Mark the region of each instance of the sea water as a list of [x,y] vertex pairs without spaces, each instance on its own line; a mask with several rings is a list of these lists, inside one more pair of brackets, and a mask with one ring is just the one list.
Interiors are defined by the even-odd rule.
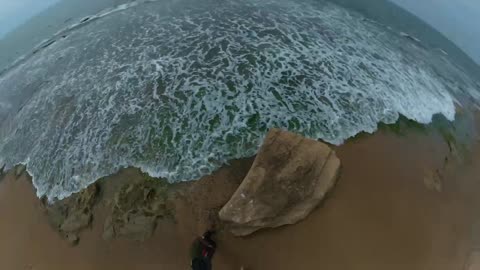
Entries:
[[460,100],[477,100],[478,84],[441,53],[384,25],[372,21],[355,12],[329,2],[306,0],[175,0],[171,1],[139,1],[122,5],[82,19],[42,42],[33,52],[16,63],[0,77],[0,162],[10,167],[20,163],[26,164],[39,196],[61,199],[124,167],[138,167],[152,176],[165,178],[172,182],[193,180],[210,173],[230,160],[254,155],[269,128],[278,127],[338,145],[360,132],[374,132],[379,122],[394,123],[401,114],[420,123],[430,123],[434,114],[441,114],[451,121],[455,116],[455,106],[462,106]]

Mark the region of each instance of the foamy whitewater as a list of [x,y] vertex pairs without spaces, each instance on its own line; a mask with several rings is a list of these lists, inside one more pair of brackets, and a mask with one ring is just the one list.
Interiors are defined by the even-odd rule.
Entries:
[[279,127],[338,145],[361,131],[374,132],[379,122],[394,123],[401,114],[420,123],[429,123],[433,115],[439,113],[453,121],[459,93],[470,96],[476,93],[475,84],[436,50],[431,51],[385,27],[365,19],[361,15],[324,1],[195,0],[137,2],[104,12],[58,33],[53,40],[0,77],[0,162],[10,167],[20,163],[27,164],[38,195],[61,199],[80,190],[98,179],[129,166],[138,167],[153,176],[166,178],[172,182],[196,179],[218,168],[229,160],[254,155],[269,127]]

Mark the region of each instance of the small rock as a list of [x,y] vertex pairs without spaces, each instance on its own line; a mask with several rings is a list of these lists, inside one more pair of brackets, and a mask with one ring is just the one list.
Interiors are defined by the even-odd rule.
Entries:
[[15,169],[15,174],[16,178],[19,178],[26,170],[26,166],[22,164],[18,165],[17,165]]
[[273,128],[268,134],[247,176],[230,200],[221,210],[219,214],[221,220],[229,226],[232,233],[238,236],[245,236],[263,228],[273,228],[289,224],[294,224],[307,217],[324,199],[326,195],[333,187],[336,182],[340,167],[340,161],[333,150],[325,144],[314,140],[307,139],[299,135]]
[[0,166],[0,175],[3,175],[4,174],[4,170],[6,166],[6,164],[4,164]]
[[462,159],[459,151],[456,144],[454,142],[450,142],[449,140],[448,145],[451,159],[453,159],[455,161],[461,161]]
[[44,204],[49,220],[53,227],[57,230],[71,243],[74,236],[78,239],[78,233],[82,230],[90,226],[93,219],[93,208],[96,201],[96,197],[98,193],[98,186],[94,184],[64,200],[56,202],[49,206],[45,200]]
[[79,239],[78,235],[74,234],[67,234],[66,236],[65,234],[65,239],[73,246],[74,246],[78,245],[80,239]]

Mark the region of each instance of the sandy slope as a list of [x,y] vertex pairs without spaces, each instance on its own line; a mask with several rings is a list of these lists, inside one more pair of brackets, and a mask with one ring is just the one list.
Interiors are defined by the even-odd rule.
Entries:
[[[214,264],[214,269],[238,269],[243,265],[248,269],[326,269],[335,270],[358,269],[463,270],[473,245],[479,241],[472,237],[472,225],[476,219],[474,215],[480,193],[480,149],[475,149],[471,159],[461,164],[450,164],[447,170],[443,171],[442,192],[427,188],[424,182],[425,171],[442,168],[444,159],[448,154],[448,147],[440,138],[410,132],[407,136],[399,136],[380,130],[374,135],[354,140],[336,149],[343,166],[339,182],[326,202],[304,221],[296,225],[261,232],[242,240],[225,233],[219,235],[219,248]],[[187,198],[183,208],[177,208],[178,222],[166,221],[160,223],[153,238],[143,243],[134,242],[123,239],[106,242],[101,238],[106,203],[100,203],[96,210],[92,229],[83,233],[80,244],[76,247],[71,247],[50,227],[26,175],[16,181],[11,174],[0,181],[0,269],[43,269],[47,270],[66,269],[188,269],[188,250],[191,242],[206,226],[201,214],[195,213]],[[192,185],[188,190],[197,204],[208,205],[214,194],[229,193],[234,185],[225,182],[230,178],[240,179],[248,170],[251,159],[234,162],[216,173]],[[139,174],[134,170],[126,170],[112,177],[108,183],[127,181]]]

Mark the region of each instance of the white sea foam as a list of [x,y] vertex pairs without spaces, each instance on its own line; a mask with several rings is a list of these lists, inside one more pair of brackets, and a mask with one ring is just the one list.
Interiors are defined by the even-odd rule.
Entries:
[[[123,167],[135,166],[152,175],[174,181],[192,180],[211,172],[230,159],[253,155],[270,127],[281,127],[336,144],[362,131],[374,132],[379,122],[394,123],[401,114],[420,123],[429,123],[434,114],[442,114],[450,120],[454,119],[458,93],[474,96],[475,86],[460,70],[443,58],[440,66],[433,63],[433,54],[387,29],[335,5],[318,1],[255,1],[176,0],[125,5],[92,17],[81,27],[70,29],[69,35],[44,49],[0,78],[0,95],[15,104],[12,93],[29,98],[21,107],[12,105],[9,125],[2,125],[0,135],[0,154],[9,166],[22,162],[27,163],[39,196],[60,199]],[[451,83],[452,75],[462,79],[461,83]]]

